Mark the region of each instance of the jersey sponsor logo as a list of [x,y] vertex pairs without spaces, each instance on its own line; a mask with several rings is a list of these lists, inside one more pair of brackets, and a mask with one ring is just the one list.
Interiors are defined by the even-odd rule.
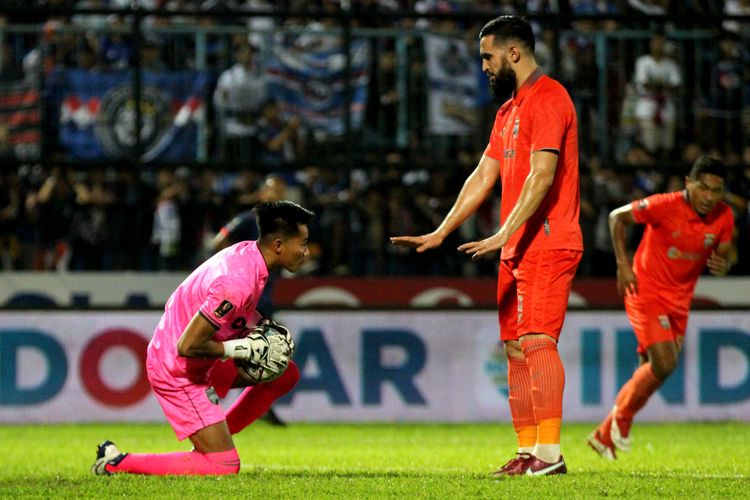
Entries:
[[672,245],[667,251],[667,258],[674,260],[680,259],[694,261],[700,260],[703,256],[701,254],[692,252],[683,252],[676,247]]
[[223,300],[221,304],[215,309],[214,314],[219,319],[223,317],[230,311],[234,308],[233,304],[227,300]]
[[513,131],[513,137],[514,139],[517,138],[519,132],[520,122],[520,118],[516,118],[514,122]]
[[704,236],[704,248],[708,248],[713,246],[715,242],[716,238],[715,234],[706,233]]
[[504,158],[514,158],[515,156],[515,149],[506,149],[504,152]]
[[649,202],[647,199],[643,199],[639,201],[637,206],[636,209],[640,211],[641,210],[643,210],[647,208],[649,204]]
[[544,223],[544,230],[545,236],[549,236],[551,232],[550,224],[549,222],[549,218],[545,218]]

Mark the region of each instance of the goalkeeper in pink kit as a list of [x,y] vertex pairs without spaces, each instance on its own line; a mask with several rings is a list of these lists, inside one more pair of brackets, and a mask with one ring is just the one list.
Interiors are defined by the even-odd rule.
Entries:
[[[256,207],[260,237],[257,241],[242,241],[219,252],[195,269],[171,295],[147,351],[146,367],[151,386],[179,441],[189,437],[194,447],[192,451],[163,454],[121,453],[112,442],[106,441],[99,446],[92,472],[99,475],[118,473],[162,475],[218,475],[239,473],[240,461],[232,437],[265,413],[274,401],[290,391],[299,380],[299,370],[290,359],[295,344],[284,327],[273,325],[282,335],[249,334],[263,318],[255,309],[271,270],[283,268],[293,273],[300,268],[308,255],[308,226],[314,213],[290,201],[275,201]],[[257,384],[239,373],[233,361],[256,363],[277,378]],[[226,412],[218,403],[232,387],[247,387]]]

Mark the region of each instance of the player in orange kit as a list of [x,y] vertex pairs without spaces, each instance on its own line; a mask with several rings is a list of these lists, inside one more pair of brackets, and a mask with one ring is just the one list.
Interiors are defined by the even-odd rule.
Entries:
[[[636,335],[641,365],[618,393],[614,407],[597,429],[588,438],[589,445],[603,457],[612,460],[616,458],[616,449],[627,453],[631,446],[630,431],[634,416],[676,367],[685,334],[689,308],[696,283],[705,266],[715,275],[725,275],[729,268],[728,254],[732,247],[733,215],[729,206],[722,201],[728,168],[720,160],[704,155],[696,160],[685,182],[685,189],[678,192],[654,195],[618,208],[610,213],[609,222],[617,264],[617,290],[625,296],[625,308]],[[626,248],[626,229],[629,224],[646,224],[645,232],[631,264]]]
[[501,338],[508,361],[509,406],[518,443],[517,455],[495,472],[496,476],[564,474],[568,471],[560,449],[564,369],[557,347],[567,307],[571,283],[582,254],[582,238],[579,223],[578,141],[576,112],[568,93],[560,83],[542,73],[534,57],[535,37],[528,22],[518,16],[501,16],[485,24],[480,33],[480,55],[483,69],[496,96],[507,100],[498,110],[488,144],[476,168],[465,182],[453,206],[441,224],[431,233],[419,236],[391,237],[393,244],[414,248],[420,253],[441,245],[448,234],[458,228],[490,194],[498,181],[502,183],[501,226],[495,234],[483,240],[463,244],[458,249],[474,258],[501,250],[497,294]]

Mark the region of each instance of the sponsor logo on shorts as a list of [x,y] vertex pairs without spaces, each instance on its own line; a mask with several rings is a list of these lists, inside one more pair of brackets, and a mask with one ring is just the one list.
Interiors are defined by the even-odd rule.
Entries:
[[670,327],[670,323],[669,319],[667,315],[659,315],[658,318],[660,325],[663,329],[668,330]]
[[523,314],[523,297],[522,295],[518,295],[517,317],[517,321],[519,324],[522,320]]
[[214,314],[217,318],[221,318],[225,316],[234,307],[232,303],[227,300],[223,300],[221,304],[215,309]]
[[209,387],[205,392],[208,399],[212,404],[217,405],[218,405],[220,399],[215,390],[214,387]]

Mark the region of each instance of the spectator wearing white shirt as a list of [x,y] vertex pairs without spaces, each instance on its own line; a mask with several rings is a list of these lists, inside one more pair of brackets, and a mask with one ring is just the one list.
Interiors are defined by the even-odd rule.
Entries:
[[213,97],[213,102],[218,114],[224,139],[224,160],[246,160],[252,157],[257,148],[257,122],[262,107],[268,97],[268,76],[255,59],[255,48],[248,43],[244,43],[236,49],[236,63],[220,75]]
[[638,122],[640,141],[649,153],[671,153],[674,147],[675,135],[676,110],[675,97],[677,89],[682,85],[682,79],[679,67],[675,61],[667,56],[665,51],[666,37],[662,34],[658,33],[653,35],[650,41],[650,54],[642,55],[636,60],[634,82],[637,94],[637,99],[635,107],[635,116]]

